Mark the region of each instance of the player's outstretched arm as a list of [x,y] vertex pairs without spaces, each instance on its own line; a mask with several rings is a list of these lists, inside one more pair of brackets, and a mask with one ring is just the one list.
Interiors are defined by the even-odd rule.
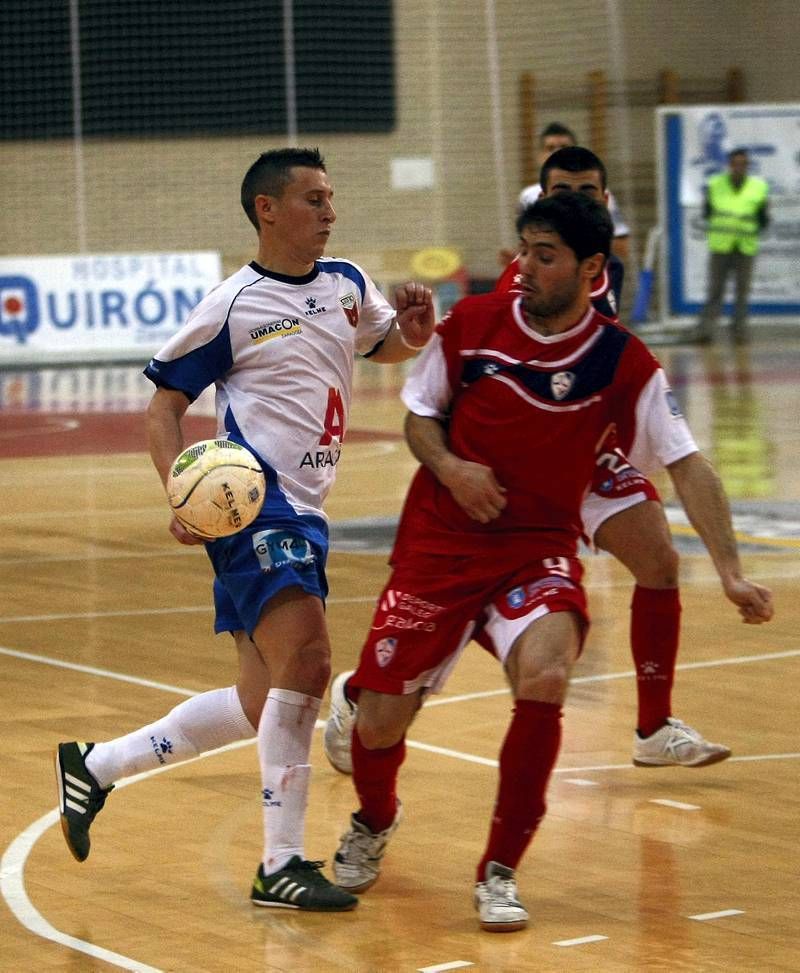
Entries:
[[713,467],[701,453],[695,452],[666,467],[691,523],[704,543],[713,561],[727,598],[737,607],[744,623],[759,624],[770,620],[773,614],[772,594],[768,589],[743,577],[736,540],[733,528],[729,503],[720,479]]
[[448,489],[459,506],[473,519],[486,524],[500,515],[506,504],[505,489],[498,484],[491,467],[461,459],[448,449],[446,429],[438,419],[419,415],[408,412],[405,423],[405,434],[410,449],[414,456],[433,473],[440,482]]
[[[147,408],[146,425],[149,449],[152,461],[164,486],[173,462],[183,449],[184,443],[181,427],[181,420],[190,403],[188,398],[182,392],[159,387],[155,392]],[[181,544],[194,545],[204,543],[201,539],[193,536],[173,515],[169,530]]]

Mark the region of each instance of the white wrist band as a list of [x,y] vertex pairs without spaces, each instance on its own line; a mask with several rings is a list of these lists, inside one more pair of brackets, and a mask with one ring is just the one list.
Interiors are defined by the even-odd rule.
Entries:
[[397,320],[394,321],[399,334],[400,341],[408,350],[419,351],[426,347],[428,342],[427,340],[421,345],[415,345],[408,342],[405,338]]

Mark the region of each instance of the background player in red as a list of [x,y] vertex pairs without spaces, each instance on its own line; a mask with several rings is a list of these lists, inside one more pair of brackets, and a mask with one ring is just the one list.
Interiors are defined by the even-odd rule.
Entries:
[[[552,154],[561,149],[578,145],[578,140],[573,130],[558,121],[549,123],[540,133],[538,145],[538,163],[540,170]],[[622,260],[628,260],[630,229],[621,212],[615,197],[609,191],[607,203],[614,227],[614,239],[612,243],[612,256]],[[523,187],[517,201],[517,213],[533,203],[544,193],[540,174],[540,182]],[[505,266],[514,256],[514,251],[502,248],[497,256],[501,266]]]
[[[337,884],[354,892],[365,891],[377,878],[386,844],[402,818],[395,783],[405,755],[405,733],[426,692],[438,690],[469,640],[485,634],[505,668],[515,700],[514,713],[501,751],[498,795],[488,842],[476,871],[475,902],[483,929],[506,932],[526,926],[529,915],[518,899],[514,871],[544,814],[546,787],[559,750],[561,709],[588,622],[577,551],[581,502],[596,463],[596,448],[613,422],[624,424],[662,370],[639,339],[591,309],[589,294],[610,250],[612,227],[605,207],[581,194],[567,193],[543,200],[520,216],[520,296],[497,294],[468,298],[455,305],[409,376],[402,396],[410,409],[405,429],[411,450],[422,463],[409,489],[392,556],[392,574],[381,597],[350,688],[359,701],[352,741],[353,775],[360,804],[333,860]],[[671,414],[666,398],[649,404],[660,412],[664,440],[673,447],[691,436],[682,417]],[[750,584],[748,612],[769,617],[769,593]]]

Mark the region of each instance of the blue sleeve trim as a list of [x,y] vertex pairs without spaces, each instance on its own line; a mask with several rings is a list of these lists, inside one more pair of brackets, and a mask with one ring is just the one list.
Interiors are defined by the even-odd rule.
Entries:
[[330,260],[318,262],[318,266],[321,272],[328,273],[338,273],[350,280],[358,287],[363,302],[366,290],[366,282],[362,273],[351,263],[344,261]]
[[182,392],[193,402],[204,389],[215,382],[217,378],[229,371],[233,362],[228,320],[226,321],[218,335],[208,343],[176,359],[166,362],[153,358],[144,370],[144,375],[159,387],[164,387]]

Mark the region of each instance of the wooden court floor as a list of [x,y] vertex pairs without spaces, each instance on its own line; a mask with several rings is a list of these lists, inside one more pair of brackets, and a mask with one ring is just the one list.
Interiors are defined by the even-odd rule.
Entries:
[[[234,658],[229,640],[212,636],[208,568],[203,551],[179,547],[170,537],[160,486],[144,451],[141,413],[150,391],[135,367],[48,369],[0,374],[0,671],[0,781],[0,971],[203,971],[404,973],[408,971],[779,971],[800,970],[800,742],[797,729],[800,671],[800,343],[762,338],[744,352],[675,347],[659,352],[702,449],[715,461],[731,494],[747,574],[774,589],[777,617],[761,629],[742,625],[720,592],[710,561],[676,509],[670,511],[682,560],[683,638],[675,694],[675,714],[733,748],[732,760],[706,769],[641,770],[629,763],[636,705],[627,633],[630,580],[608,556],[586,556],[593,625],[565,710],[563,750],[549,792],[549,811],[518,873],[520,892],[532,916],[527,931],[499,936],[480,932],[471,903],[472,872],[482,850],[495,790],[496,760],[510,708],[501,671],[476,646],[469,647],[443,694],[425,707],[413,727],[400,785],[407,815],[387,854],[382,877],[353,913],[335,916],[252,909],[247,897],[261,848],[258,766],[252,743],[119,785],[93,826],[93,854],[80,866],[67,853],[57,822],[51,751],[60,739],[107,739],[149,722],[187,696],[232,682]],[[385,548],[414,464],[400,437],[402,369],[358,363],[356,404],[329,510],[334,527],[329,614],[337,671],[353,665],[386,572]],[[309,858],[330,859],[355,801],[350,781],[327,766],[317,732],[306,849]],[[212,434],[205,398],[193,409],[192,438]]]

